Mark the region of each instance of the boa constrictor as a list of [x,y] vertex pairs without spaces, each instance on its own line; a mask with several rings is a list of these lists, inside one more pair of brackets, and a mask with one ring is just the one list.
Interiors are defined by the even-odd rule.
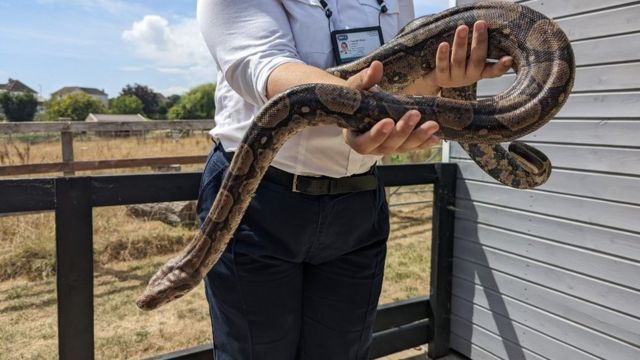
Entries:
[[[378,121],[385,118],[399,119],[409,109],[419,110],[423,120],[434,119],[440,126],[438,137],[458,141],[482,169],[504,184],[518,188],[528,188],[542,184],[550,176],[551,164],[543,153],[523,143],[513,142],[507,152],[499,143],[514,140],[544,125],[564,104],[572,88],[575,68],[573,53],[568,39],[556,23],[532,9],[512,3],[494,1],[453,8],[436,15],[416,19],[407,25],[394,39],[367,56],[355,62],[326,70],[338,77],[347,78],[357,73],[376,60],[384,64],[384,79],[380,85],[384,92],[359,91],[329,84],[309,84],[296,87],[271,99],[261,110],[238,148],[211,209],[194,240],[175,258],[166,263],[152,278],[136,304],[142,309],[150,310],[179,297],[198,285],[226,248],[268,166],[285,141],[304,127],[328,124],[363,132],[369,129]],[[471,88],[447,89],[442,97],[392,96],[414,80],[434,70],[436,49],[443,40],[451,43],[457,25],[465,24],[471,27],[478,20],[487,21],[489,34],[489,57],[496,58],[506,55],[513,56],[513,67],[517,74],[514,84],[498,96],[475,101],[475,90]]]

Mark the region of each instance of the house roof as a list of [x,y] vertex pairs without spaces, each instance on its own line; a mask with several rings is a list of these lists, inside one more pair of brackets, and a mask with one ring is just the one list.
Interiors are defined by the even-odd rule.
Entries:
[[0,84],[0,90],[2,90],[12,92],[29,92],[34,94],[38,93],[23,83],[21,81],[9,78],[7,83],[5,84]]
[[90,113],[84,121],[91,122],[134,122],[147,121],[148,119],[143,116],[139,114],[96,114]]
[[103,91],[96,88],[91,88],[74,86],[70,86],[68,87],[64,87],[52,93],[51,96],[54,97],[58,96],[62,96],[75,92],[80,91],[90,95],[107,96],[107,94]]

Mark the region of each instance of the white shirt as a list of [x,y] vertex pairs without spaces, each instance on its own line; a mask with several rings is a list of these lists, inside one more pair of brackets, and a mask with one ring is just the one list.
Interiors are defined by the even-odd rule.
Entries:
[[[216,111],[215,115],[216,127],[210,132],[229,151],[235,151],[258,111],[266,102],[266,86],[269,75],[277,66],[291,62],[304,63],[324,69],[335,65],[327,18],[318,0],[198,0],[197,15],[200,27],[206,43],[217,65],[217,84],[215,96]],[[341,129],[336,126],[309,127],[286,141],[271,165],[286,171],[301,175],[342,177],[367,171],[378,160],[378,156],[360,155],[344,143]],[[331,18],[331,30],[378,26],[378,17],[380,10],[377,0],[326,0],[333,14]],[[380,24],[385,42],[392,39],[401,27],[414,18],[413,4],[411,0],[384,0],[389,10],[380,16]]]

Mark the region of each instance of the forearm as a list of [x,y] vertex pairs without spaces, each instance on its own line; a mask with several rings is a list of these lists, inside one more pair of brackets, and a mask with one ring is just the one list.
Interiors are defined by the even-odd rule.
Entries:
[[[310,83],[327,83],[348,86],[347,81],[332,75],[322,69],[310,65],[298,63],[286,63],[279,66],[271,72],[267,84],[267,98],[270,98],[295,86]],[[429,75],[417,80],[401,91],[402,94],[425,95],[423,96],[437,95],[440,89]]]
[[310,65],[298,63],[285,63],[273,70],[269,76],[267,83],[267,98],[269,99],[276,95],[285,91],[294,86],[310,83],[326,83],[340,85],[345,85],[347,81],[330,74],[324,70]]

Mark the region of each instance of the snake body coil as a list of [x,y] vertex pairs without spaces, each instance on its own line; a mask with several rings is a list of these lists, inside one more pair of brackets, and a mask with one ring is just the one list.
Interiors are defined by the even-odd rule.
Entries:
[[[267,168],[282,145],[293,135],[306,127],[328,124],[363,132],[384,118],[398,119],[410,109],[419,110],[422,121],[433,119],[440,125],[439,137],[459,142],[477,164],[490,175],[506,185],[518,188],[530,188],[544,183],[550,174],[551,164],[543,153],[523,143],[513,142],[508,152],[500,144],[523,136],[545,124],[564,105],[573,85],[575,63],[569,40],[556,23],[530,8],[507,2],[484,2],[450,9],[434,16],[419,18],[407,25],[394,39],[367,56],[355,62],[326,70],[344,79],[354,75],[376,60],[384,64],[384,79],[380,85],[385,92],[358,91],[334,85],[310,84],[296,87],[271,99],[260,112],[239,146],[211,209],[194,240],[176,257],[163,266],[152,278],[136,304],[142,309],[150,310],[179,297],[198,285],[226,248]],[[452,40],[457,26],[463,24],[472,27],[477,20],[487,21],[489,35],[489,57],[496,58],[506,55],[513,56],[513,67],[517,74],[514,83],[500,95],[476,101],[473,87],[443,90],[443,97],[397,96],[392,95],[435,68],[435,55],[439,43]]]

